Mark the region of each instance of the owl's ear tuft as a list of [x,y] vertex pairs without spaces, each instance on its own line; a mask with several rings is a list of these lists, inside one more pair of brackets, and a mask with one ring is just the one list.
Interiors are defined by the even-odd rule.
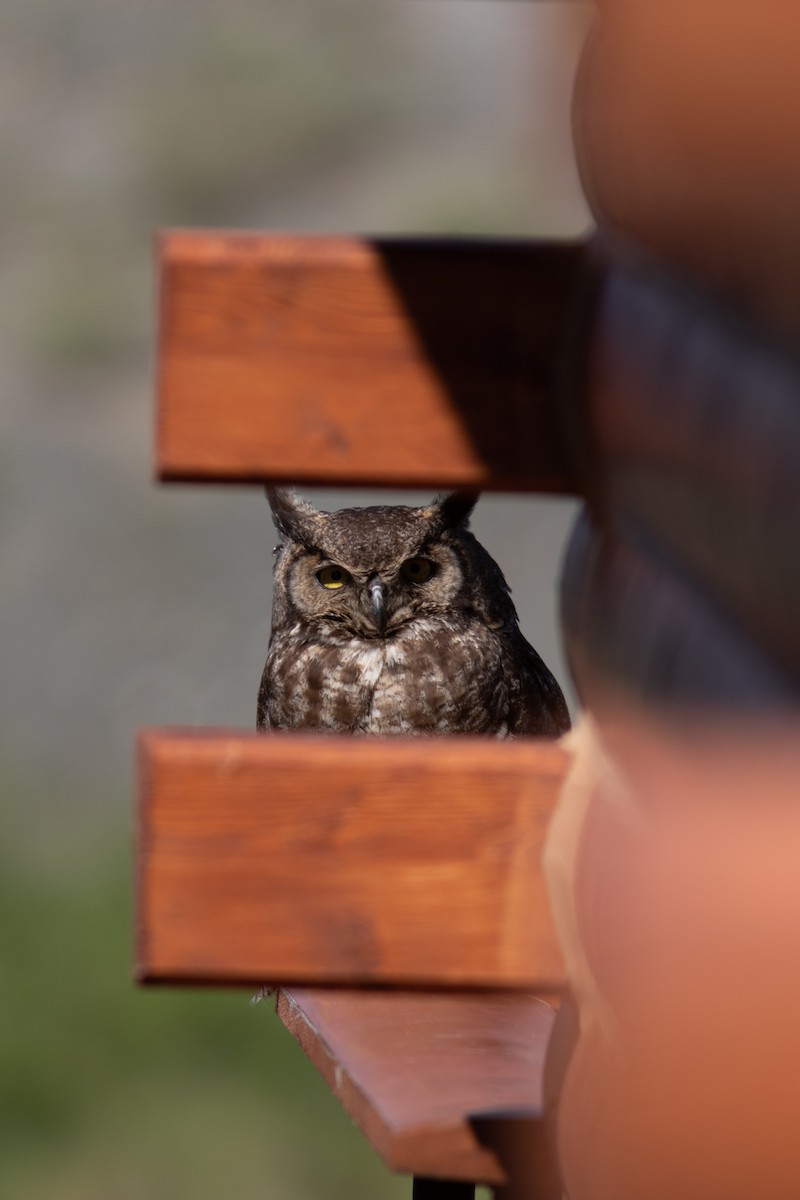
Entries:
[[275,525],[282,537],[309,546],[314,544],[318,535],[318,525],[321,513],[291,488],[280,487],[274,488],[269,486],[265,489]]
[[470,518],[479,498],[479,493],[469,492],[454,492],[438,497],[434,502],[434,507],[439,510],[442,527],[446,529],[468,528]]

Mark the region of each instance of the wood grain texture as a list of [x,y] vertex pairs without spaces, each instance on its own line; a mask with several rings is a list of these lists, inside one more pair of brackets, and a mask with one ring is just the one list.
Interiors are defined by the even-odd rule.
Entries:
[[546,1050],[555,1012],[540,1000],[528,995],[464,995],[342,992],[297,990],[279,992],[276,1008],[280,1018],[322,1074],[338,1099],[391,1169],[423,1176],[498,1184],[508,1183],[503,1164],[478,1138],[472,1121],[502,1113],[538,1118],[542,1111],[542,1078]]
[[580,244],[447,241],[371,241],[341,238],[170,232],[160,240],[161,285],[157,473],[161,479],[291,482],[310,484],[472,488],[570,492],[574,481],[563,452],[555,404],[556,382],[577,279],[581,276],[584,252]]
[[143,733],[140,748],[141,781],[138,978],[146,982],[388,984],[396,986],[546,988],[561,983],[562,967],[540,872],[541,847],[566,764],[566,753],[555,743],[524,741],[509,743],[464,738],[394,740],[222,733],[207,736],[178,731]]

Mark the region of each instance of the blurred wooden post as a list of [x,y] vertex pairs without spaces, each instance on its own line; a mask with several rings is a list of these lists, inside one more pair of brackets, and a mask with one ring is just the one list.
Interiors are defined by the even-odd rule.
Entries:
[[800,1088],[798,831],[800,676],[798,513],[800,506],[800,169],[799,6],[759,0],[618,0],[598,4],[578,77],[572,123],[582,183],[615,264],[600,291],[583,380],[570,408],[587,509],[568,551],[562,591],[565,645],[576,686],[593,719],[575,743],[583,789],[558,816],[579,848],[562,870],[564,951],[581,1008],[580,1034],[560,1104],[559,1129],[566,1188],[573,1200],[723,1200],[800,1195],[800,1155],[794,1129]]

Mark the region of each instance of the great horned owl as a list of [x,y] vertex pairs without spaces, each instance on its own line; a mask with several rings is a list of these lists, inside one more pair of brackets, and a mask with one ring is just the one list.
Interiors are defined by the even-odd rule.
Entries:
[[521,634],[510,591],[499,567],[467,528],[477,497],[454,493],[423,507],[383,506],[321,512],[287,488],[267,491],[280,539],[276,554],[271,638],[259,694],[257,723],[259,728],[320,730],[372,734],[422,734],[561,735],[570,725],[563,693],[545,664]]

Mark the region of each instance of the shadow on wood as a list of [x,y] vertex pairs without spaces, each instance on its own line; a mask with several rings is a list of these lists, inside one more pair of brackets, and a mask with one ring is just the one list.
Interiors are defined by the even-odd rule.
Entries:
[[172,232],[162,236],[157,471],[162,480],[264,481],[339,486],[367,485],[572,492],[575,483],[563,451],[555,403],[560,353],[585,255],[582,244],[449,241],[371,241],[342,238]]

